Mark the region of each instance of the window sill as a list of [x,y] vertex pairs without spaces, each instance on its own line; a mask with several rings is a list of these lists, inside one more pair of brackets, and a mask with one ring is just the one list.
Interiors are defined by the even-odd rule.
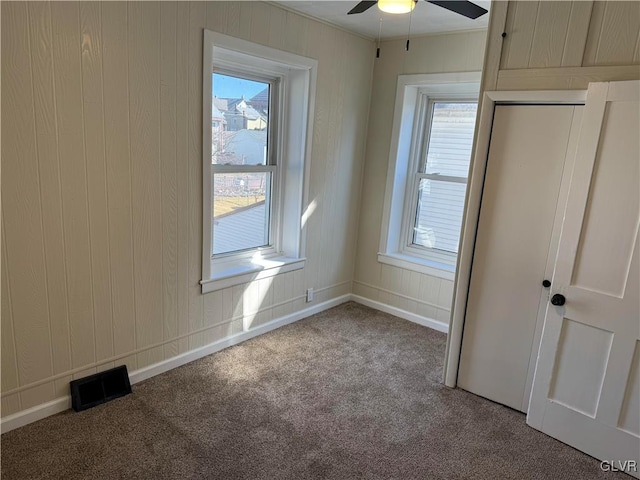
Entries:
[[278,256],[276,257],[264,258],[257,260],[252,260],[240,261],[230,266],[228,264],[221,268],[212,262],[211,269],[213,272],[210,279],[204,279],[200,281],[203,294],[215,291],[253,281],[304,268],[305,264],[306,258],[297,258]]
[[455,266],[451,266],[436,262],[416,257],[398,253],[378,253],[378,262],[394,266],[416,272],[448,280],[454,280],[455,274]]

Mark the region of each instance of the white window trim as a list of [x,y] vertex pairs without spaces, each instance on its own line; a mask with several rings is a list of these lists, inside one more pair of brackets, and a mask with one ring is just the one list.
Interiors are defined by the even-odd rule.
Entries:
[[421,93],[436,97],[460,97],[477,99],[479,90],[481,72],[464,72],[459,73],[404,75],[398,76],[390,152],[379,250],[378,257],[379,262],[446,279],[453,280],[455,273],[455,265],[448,265],[415,254],[412,249],[406,247],[408,235],[404,227],[409,222],[408,217],[414,209],[410,203],[414,195],[408,195],[407,190],[412,183],[413,171],[419,156],[413,150],[415,146],[421,146],[418,138],[422,130],[414,123],[422,117],[416,114],[421,105],[419,98]]
[[[285,272],[303,268],[305,263],[306,229],[300,221],[308,202],[308,190],[318,61],[207,30],[204,30],[203,61],[203,215],[202,294]],[[272,199],[276,218],[272,221],[271,246],[237,253],[212,259],[212,221],[211,217],[212,205],[211,180],[212,176],[211,153],[212,74],[214,67],[228,69],[240,73],[276,77],[280,78],[278,118],[279,140],[277,147],[278,157],[276,198]]]

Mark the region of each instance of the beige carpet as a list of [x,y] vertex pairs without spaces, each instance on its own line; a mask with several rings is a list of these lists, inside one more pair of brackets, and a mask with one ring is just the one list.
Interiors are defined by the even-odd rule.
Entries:
[[65,412],[1,436],[2,479],[332,479],[602,479],[631,478],[624,475],[600,472],[599,462],[525,425],[524,415],[463,391],[448,389],[440,384],[446,336],[440,333],[358,305],[351,302],[133,386],[134,394],[81,413]]

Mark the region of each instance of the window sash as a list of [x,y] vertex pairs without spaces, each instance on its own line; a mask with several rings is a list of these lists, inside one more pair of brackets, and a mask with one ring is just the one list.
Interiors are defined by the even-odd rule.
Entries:
[[466,95],[448,95],[444,96],[432,95],[422,92],[419,97],[419,105],[416,111],[416,117],[414,121],[414,143],[411,153],[411,166],[408,178],[408,188],[405,199],[404,217],[400,240],[400,250],[409,255],[424,258],[448,265],[454,266],[457,260],[457,252],[430,247],[414,243],[414,232],[418,225],[419,189],[421,180],[425,179],[466,185],[469,177],[444,175],[437,173],[425,173],[427,166],[429,144],[432,128],[435,103],[477,103],[477,99],[471,98]]
[[273,174],[277,173],[277,167],[274,165],[221,165],[211,164],[211,174],[219,173],[256,173],[269,172]]
[[467,183],[467,177],[442,175],[437,173],[432,174],[422,173],[415,174],[418,181],[422,179],[427,179],[431,180],[448,182],[459,183]]
[[[246,79],[261,82],[269,85],[269,92],[267,126],[267,152],[266,165],[241,165],[211,164],[210,171],[211,199],[210,197],[211,224],[210,259],[218,262],[233,261],[250,258],[257,252],[264,256],[277,253],[277,245],[278,241],[277,232],[280,222],[278,209],[279,201],[279,176],[280,172],[278,168],[279,141],[280,105],[280,91],[281,79],[277,76],[269,76],[252,73],[249,67],[237,68],[214,67],[211,72],[241,79]],[[240,173],[268,173],[270,181],[266,184],[265,199],[265,207],[267,211],[265,218],[268,240],[266,245],[235,250],[214,254],[215,236],[215,222],[213,218],[213,212],[215,204],[215,186],[214,179],[216,174],[237,174]],[[213,102],[214,87],[212,83],[211,102]]]
[[[280,77],[270,76],[263,76],[255,74],[240,68],[238,70],[221,67],[214,67],[212,73],[220,74],[264,83],[269,85],[268,113],[267,122],[267,154],[266,165],[276,165],[277,163],[279,149],[278,140],[278,125],[280,118],[280,86],[282,82]],[[212,93],[211,101],[213,101],[213,91]],[[212,166],[217,166],[213,163]]]
[[210,258],[214,260],[237,256],[247,252],[252,253],[257,251],[263,255],[267,255],[276,252],[276,230],[278,227],[278,202],[275,196],[277,191],[278,177],[278,168],[274,165],[261,165],[257,166],[247,165],[213,165],[210,172],[211,190],[211,208],[213,216],[213,209],[215,205],[215,195],[214,180],[216,174],[253,173],[269,173],[270,181],[266,184],[265,199],[265,206],[268,210],[267,218],[268,240],[266,245],[244,249],[240,249],[227,252],[214,254],[213,252],[214,246],[215,224],[212,216],[211,231],[211,245]]
[[473,103],[477,104],[477,100],[463,96],[448,96],[444,97],[434,96],[430,96],[422,93],[421,98],[422,107],[420,113],[425,119],[422,123],[422,138],[419,139],[420,143],[419,154],[419,161],[417,167],[417,172],[426,172],[431,135],[433,125],[434,107],[436,103],[457,103],[461,104],[468,103]]

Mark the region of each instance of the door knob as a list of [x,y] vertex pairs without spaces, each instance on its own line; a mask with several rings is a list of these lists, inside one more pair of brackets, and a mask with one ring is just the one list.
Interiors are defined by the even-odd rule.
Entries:
[[551,282],[549,280],[545,279],[544,281],[543,279],[542,286],[545,288],[549,288],[551,286]]
[[555,306],[562,306],[566,303],[566,298],[561,294],[554,294],[551,298],[551,304]]

